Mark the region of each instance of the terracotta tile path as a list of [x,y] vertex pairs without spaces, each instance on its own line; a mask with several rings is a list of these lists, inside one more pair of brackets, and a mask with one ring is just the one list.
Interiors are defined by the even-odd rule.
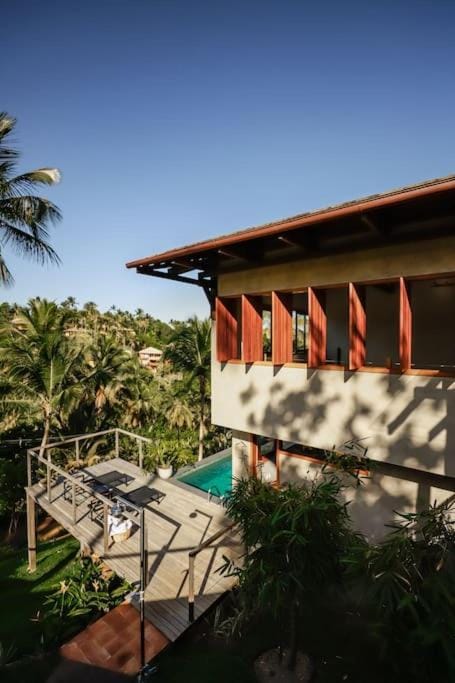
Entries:
[[[60,654],[64,659],[123,674],[136,674],[140,668],[140,629],[139,612],[130,603],[123,603],[96,621],[70,641],[61,647]],[[147,621],[145,623],[146,661],[149,661],[165,648],[170,642],[154,625]]]

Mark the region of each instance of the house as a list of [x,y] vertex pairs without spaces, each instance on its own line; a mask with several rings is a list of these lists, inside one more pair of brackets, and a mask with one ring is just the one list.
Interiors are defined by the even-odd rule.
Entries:
[[347,492],[352,516],[360,530],[371,537],[379,537],[396,512],[410,512],[449,497],[455,490],[455,175],[379,194],[237,232],[127,263],[139,273],[202,287],[209,300],[213,319],[212,394],[212,421],[233,431],[233,476],[257,473],[278,485],[315,475],[329,451],[367,453],[368,477],[362,485]]
[[157,370],[156,369],[162,357],[163,353],[162,351],[156,348],[152,347],[149,347],[142,349],[138,352],[139,360],[142,366],[153,370]]

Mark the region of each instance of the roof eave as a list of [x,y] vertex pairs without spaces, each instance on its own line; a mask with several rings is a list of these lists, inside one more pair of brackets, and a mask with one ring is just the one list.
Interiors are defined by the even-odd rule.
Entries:
[[231,234],[170,250],[126,263],[126,268],[138,268],[150,265],[157,265],[161,262],[176,260],[211,250],[245,242],[253,239],[270,236],[350,216],[386,206],[391,206],[410,201],[417,198],[455,190],[455,176],[450,176],[406,188],[312,212],[261,226],[232,233]]

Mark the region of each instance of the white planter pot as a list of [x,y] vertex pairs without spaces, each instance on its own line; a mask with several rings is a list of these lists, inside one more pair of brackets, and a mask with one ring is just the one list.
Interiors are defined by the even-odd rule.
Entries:
[[159,467],[157,468],[158,476],[163,479],[168,479],[172,476],[173,470],[172,466],[168,466],[166,467]]

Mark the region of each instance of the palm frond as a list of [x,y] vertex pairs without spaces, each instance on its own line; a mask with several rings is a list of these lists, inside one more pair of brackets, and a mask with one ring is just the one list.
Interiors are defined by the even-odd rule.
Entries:
[[53,203],[46,199],[37,196],[27,195],[7,197],[0,197],[0,216],[9,222],[15,224],[19,227],[24,224],[35,230],[35,236],[47,238],[48,234],[46,227],[48,223],[56,224],[62,217],[60,210]]
[[0,282],[3,286],[8,287],[12,286],[14,283],[14,279],[5,262],[0,251]]
[[3,141],[12,131],[16,124],[16,119],[12,117],[5,112],[0,112],[0,161],[7,159],[13,159],[18,157],[18,151],[6,146]]
[[61,176],[60,171],[56,168],[43,168],[32,171],[13,177],[8,180],[8,190],[11,195],[17,195],[23,192],[27,192],[34,189],[38,185],[53,185],[60,182]]
[[59,264],[60,260],[57,254],[51,246],[43,239],[20,229],[0,218],[0,231],[3,235],[1,240],[4,245],[8,244],[13,247],[17,253],[33,259],[41,263],[50,262],[55,264]]

